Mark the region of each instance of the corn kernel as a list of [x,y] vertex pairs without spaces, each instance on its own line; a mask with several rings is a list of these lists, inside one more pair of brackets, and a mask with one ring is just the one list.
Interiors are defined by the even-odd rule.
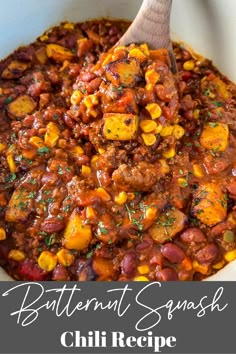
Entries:
[[93,155],[91,159],[91,160],[90,164],[93,169],[96,170],[97,168],[97,163],[99,159],[100,158],[96,155]]
[[0,227],[0,241],[7,239],[6,238],[6,232],[4,228],[2,227]]
[[40,137],[34,136],[29,139],[29,143],[33,146],[37,148],[37,149],[45,146],[43,141]]
[[212,99],[213,99],[217,96],[212,92],[209,92],[208,97]]
[[99,101],[97,96],[95,95],[89,95],[85,97],[83,101],[83,102],[87,108],[88,109],[90,109],[94,106],[99,104]]
[[12,153],[9,153],[7,156],[7,161],[9,168],[12,173],[15,173],[17,170],[16,165],[14,161],[14,158]]
[[48,40],[49,36],[48,38],[48,35],[43,35],[40,37],[40,41],[43,42],[47,40]]
[[55,146],[56,145],[59,138],[60,131],[56,124],[52,122],[51,122],[47,125],[46,132],[46,133],[44,137],[44,141],[47,146],[51,148]]
[[145,218],[152,221],[156,219],[157,215],[157,208],[153,207],[148,207],[150,208],[146,209],[145,216]]
[[180,139],[184,136],[185,132],[185,131],[183,127],[179,125],[174,125],[173,131],[172,134],[178,141]]
[[147,277],[143,276],[137,276],[132,280],[137,281],[149,281],[149,279]]
[[40,268],[48,272],[52,271],[56,266],[57,264],[57,257],[56,255],[49,251],[43,251],[40,255],[38,259],[38,264]]
[[72,105],[78,105],[80,103],[84,96],[83,95],[79,90],[75,90],[72,94],[70,100]]
[[152,84],[146,84],[145,89],[148,91],[152,91],[154,89],[154,85]]
[[166,126],[162,127],[162,129],[160,133],[161,136],[164,137],[172,135],[172,134],[174,127],[170,125],[171,126]]
[[7,147],[7,145],[2,143],[0,143],[0,153],[2,153]]
[[150,269],[148,265],[142,265],[137,267],[138,273],[142,275],[147,274],[149,273]]
[[182,188],[184,188],[188,186],[188,182],[187,182],[186,178],[178,178],[177,183],[178,181],[178,185]]
[[96,217],[96,213],[93,207],[89,206],[86,208],[86,218],[89,220],[95,219]]
[[81,171],[81,175],[85,177],[90,175],[91,173],[91,168],[89,167],[90,166],[82,165]]
[[149,56],[150,54],[149,49],[146,43],[144,43],[139,46],[139,47],[146,56]]
[[97,188],[97,190],[96,190],[99,196],[102,200],[106,202],[107,201],[111,200],[111,197],[108,193],[104,188],[100,187],[101,188]]
[[176,152],[174,148],[170,148],[169,150],[165,151],[162,153],[163,157],[168,158],[166,159],[170,159],[173,158],[176,154]]
[[66,267],[68,267],[72,265],[74,261],[75,257],[73,256],[69,250],[65,249],[60,249],[62,250],[58,251],[56,255],[59,263]]
[[156,142],[156,138],[155,134],[148,133],[144,133],[141,135],[144,142],[146,146],[151,146]]
[[79,156],[84,155],[84,150],[79,146],[72,146],[74,147],[70,147],[69,150],[71,154],[76,156],[79,155]]
[[165,175],[169,173],[170,172],[170,168],[165,159],[160,159],[159,161],[161,165],[160,170],[161,173]]
[[193,166],[193,173],[195,177],[200,178],[204,176],[203,170],[202,169],[200,165],[196,163],[194,163]]
[[97,111],[93,109],[88,109],[87,114],[95,118],[98,116],[98,111]]
[[8,258],[19,262],[24,260],[26,257],[25,253],[19,250],[13,249],[8,253]]
[[161,124],[157,124],[157,126],[153,133],[156,134],[160,134],[161,130],[162,132],[163,126]]
[[144,120],[140,122],[140,128],[141,128],[143,132],[148,133],[152,132],[153,131],[157,128],[157,123],[155,121],[151,120]]
[[236,259],[236,249],[229,251],[225,253],[224,258],[227,262],[230,262]]
[[98,148],[98,152],[100,155],[104,154],[106,150],[101,148]]
[[195,64],[193,60],[189,60],[185,62],[184,61],[183,68],[183,69],[187,71],[191,71],[195,68]]
[[128,198],[127,193],[124,191],[120,192],[115,198],[115,202],[119,205],[121,205],[125,204]]
[[160,106],[156,103],[151,103],[149,104],[145,107],[146,109],[150,114],[153,120],[154,119],[159,118],[161,116],[162,112],[162,110]]
[[151,69],[149,71],[148,69],[146,73],[145,74],[145,79],[147,84],[151,84],[154,85],[159,81],[160,77],[160,76],[155,70]]
[[208,266],[206,265],[199,264],[198,261],[194,260],[193,263],[193,268],[195,271],[200,273],[204,275],[208,273]]
[[66,29],[71,29],[72,31],[75,27],[75,25],[73,23],[69,22],[65,23],[63,27]]
[[218,270],[223,268],[225,264],[225,261],[223,260],[217,263],[212,265],[212,268]]
[[4,94],[3,93],[3,88],[0,87],[0,95]]
[[141,62],[144,62],[147,58],[147,57],[141,50],[137,48],[132,48],[134,49],[131,49],[128,55],[129,59],[131,57],[136,59]]
[[200,110],[199,109],[195,109],[193,112],[193,118],[197,120],[198,119],[199,119],[200,114]]

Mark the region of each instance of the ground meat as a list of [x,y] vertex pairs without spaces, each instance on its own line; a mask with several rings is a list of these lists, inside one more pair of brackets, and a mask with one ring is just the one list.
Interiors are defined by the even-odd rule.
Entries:
[[118,169],[113,172],[112,177],[113,181],[122,189],[126,191],[147,191],[159,180],[160,176],[160,172],[151,164],[144,161],[142,161],[133,167],[132,167],[123,163]]

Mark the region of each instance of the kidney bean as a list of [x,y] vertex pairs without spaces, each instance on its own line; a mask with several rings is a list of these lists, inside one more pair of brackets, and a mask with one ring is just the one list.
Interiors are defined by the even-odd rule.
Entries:
[[111,26],[109,30],[109,36],[113,36],[118,34],[119,33],[119,29],[115,26]]
[[18,273],[20,276],[22,280],[42,281],[47,279],[48,277],[48,273],[38,267],[39,266],[32,261],[33,260],[27,259],[23,262],[20,262],[18,266]]
[[218,254],[218,247],[214,244],[213,243],[205,246],[205,247],[198,251],[196,255],[195,256],[198,262],[202,264],[208,264],[213,262],[216,258]]
[[109,40],[110,44],[113,45],[118,41],[118,37],[119,36],[115,35],[109,38]]
[[178,277],[180,281],[190,281],[194,278],[193,277],[192,271],[182,270],[179,272],[178,273]]
[[180,237],[181,241],[185,242],[186,243],[198,243],[205,242],[206,240],[206,238],[202,231],[199,229],[194,227],[186,229],[183,233],[181,233]]
[[84,72],[80,74],[80,80],[84,82],[89,82],[95,79],[96,77],[96,75],[94,73],[90,72]]
[[52,280],[57,281],[66,281],[70,280],[70,278],[69,274],[67,270],[63,265],[60,264],[59,263],[53,271],[52,276]]
[[124,257],[121,264],[122,274],[130,278],[131,277],[135,275],[135,273],[137,265],[137,257],[135,253],[133,252],[128,252]]
[[231,195],[236,196],[236,180],[231,180],[230,182],[226,187],[228,191]]
[[89,83],[86,87],[87,88],[87,92],[90,94],[94,93],[96,89],[97,90],[98,89],[102,81],[100,78],[96,78],[91,81]]
[[65,227],[65,222],[62,220],[58,220],[60,219],[53,217],[55,218],[46,219],[41,225],[41,230],[45,232],[50,233],[58,232],[64,229]]
[[185,254],[183,250],[178,246],[172,243],[166,243],[165,245],[161,247],[161,251],[163,256],[171,263],[181,263],[181,261],[185,258]]
[[76,122],[71,119],[67,114],[65,114],[64,119],[65,123],[69,128],[73,129],[75,127],[76,123]]
[[41,181],[43,185],[46,184],[50,185],[54,185],[58,180],[58,175],[56,173],[52,172],[45,172],[47,173],[43,174]]
[[160,281],[176,281],[178,280],[178,276],[175,270],[170,268],[164,268],[156,273],[156,279]]
[[192,73],[188,71],[185,71],[181,73],[181,80],[186,81],[190,80],[193,76],[193,74]]

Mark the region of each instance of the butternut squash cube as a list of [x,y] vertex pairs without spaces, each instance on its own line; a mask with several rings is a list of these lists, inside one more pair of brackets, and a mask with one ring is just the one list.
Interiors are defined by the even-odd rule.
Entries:
[[219,185],[215,183],[206,183],[200,185],[194,196],[193,200],[192,209],[193,213],[196,217],[198,219],[204,224],[209,226],[213,226],[222,221],[226,218],[227,214],[227,200],[226,196],[222,191]]
[[104,113],[104,119],[105,123],[104,124],[103,133],[106,139],[111,140],[119,140],[123,141],[127,140],[131,140],[135,138],[138,128],[138,116],[131,114],[110,113],[106,113],[105,115]]
[[105,66],[107,80],[111,82],[114,86],[134,87],[141,79],[142,78],[140,66],[137,60],[133,58],[128,58],[130,59],[121,59],[110,63]]
[[200,137],[200,143],[204,148],[209,149],[216,151],[225,151],[228,145],[229,133],[228,125],[223,123],[215,122],[210,122],[204,126],[203,130]]
[[227,85],[218,77],[216,77],[212,80],[216,86],[218,92],[223,99],[227,100],[230,96]]
[[30,114],[36,109],[37,105],[37,104],[30,96],[26,95],[20,95],[22,96],[18,96],[15,100],[8,104],[7,109],[9,116],[15,118],[23,118],[27,115]]
[[5,220],[8,222],[22,222],[26,221],[33,207],[33,199],[28,199],[29,191],[25,190],[26,189],[22,190],[19,188],[14,191],[7,207],[5,215]]
[[161,244],[166,242],[170,240],[176,236],[176,234],[183,230],[185,226],[187,221],[187,217],[184,213],[177,209],[171,209],[161,214],[156,223],[149,230],[149,232],[154,241]]
[[48,57],[53,59],[54,61],[58,62],[62,62],[66,60],[70,61],[73,57],[74,56],[72,52],[68,49],[62,46],[55,44],[48,44],[46,47],[46,52]]
[[99,275],[99,280],[109,280],[112,276],[114,272],[114,269],[112,260],[107,259],[98,257],[94,257],[93,261],[92,266],[96,274]]
[[24,72],[25,72],[30,65],[30,63],[27,63],[16,60],[14,60],[10,62],[10,63],[3,71],[1,75],[2,78],[5,79],[15,79],[21,77]]
[[83,250],[87,248],[92,238],[92,235],[91,226],[87,224],[83,224],[80,216],[77,212],[76,209],[71,215],[68,223],[64,232],[64,246],[68,249]]
[[44,47],[40,47],[39,49],[35,51],[35,53],[36,57],[40,64],[44,64],[46,63],[48,59],[46,51],[46,48]]

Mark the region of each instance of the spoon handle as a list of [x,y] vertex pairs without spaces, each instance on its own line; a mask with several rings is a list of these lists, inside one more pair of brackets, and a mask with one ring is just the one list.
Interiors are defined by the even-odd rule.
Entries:
[[164,48],[170,49],[171,45],[170,36],[170,19],[172,0],[144,0],[140,9],[135,19],[132,24],[124,35],[121,39],[118,44],[121,45],[127,45],[131,43],[147,43],[151,49]]

